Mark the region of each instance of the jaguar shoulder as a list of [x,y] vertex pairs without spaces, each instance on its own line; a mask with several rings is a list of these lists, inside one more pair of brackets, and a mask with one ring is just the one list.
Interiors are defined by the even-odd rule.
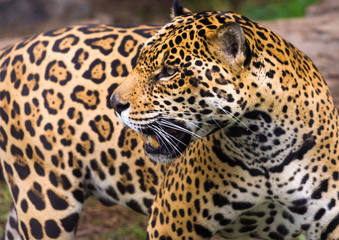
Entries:
[[109,103],[109,97],[136,63],[140,45],[159,28],[148,26],[124,28],[100,25],[69,27],[50,31],[40,34],[0,51],[0,158],[5,177],[10,189],[14,204],[9,215],[4,238],[9,239],[73,239],[86,196],[93,195],[106,205],[119,204],[129,207],[140,213],[148,214],[159,184],[163,176],[164,166],[157,165],[147,160],[142,145],[136,134],[120,124]]
[[309,240],[339,239],[339,208],[338,177],[339,151],[338,113],[328,88],[321,75],[310,59],[299,50],[269,29],[238,14],[227,12],[209,12],[191,13],[176,3],[176,17],[145,43],[136,66],[126,79],[115,91],[110,100],[123,123],[136,131],[145,135],[148,140],[145,150],[155,161],[170,162],[177,156],[184,155],[171,165],[161,186],[154,204],[148,230],[148,239],[207,239],[218,233],[228,239],[258,238],[263,239],[293,239],[304,231]]

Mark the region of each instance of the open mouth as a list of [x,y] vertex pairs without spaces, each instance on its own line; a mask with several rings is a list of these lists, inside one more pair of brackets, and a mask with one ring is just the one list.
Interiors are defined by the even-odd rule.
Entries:
[[152,155],[164,155],[170,158],[174,158],[182,154],[182,153],[187,147],[191,139],[191,135],[188,133],[189,131],[184,125],[179,122],[171,121],[170,123],[168,120],[166,124],[157,123],[153,123],[149,125],[149,127],[141,130],[145,141],[144,146],[146,153]]

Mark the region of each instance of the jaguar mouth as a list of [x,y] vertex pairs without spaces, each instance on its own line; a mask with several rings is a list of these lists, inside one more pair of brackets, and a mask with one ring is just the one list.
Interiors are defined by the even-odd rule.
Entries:
[[156,155],[162,155],[168,158],[175,158],[182,154],[187,147],[191,139],[190,131],[186,128],[184,124],[177,122],[171,121],[173,122],[166,121],[166,124],[160,123],[154,123],[150,124],[147,128],[141,130],[144,140],[144,149],[148,155],[155,156],[156,161]]

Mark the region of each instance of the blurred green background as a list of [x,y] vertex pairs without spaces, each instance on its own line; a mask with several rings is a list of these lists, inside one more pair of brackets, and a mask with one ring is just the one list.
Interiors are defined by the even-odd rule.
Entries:
[[308,6],[317,2],[317,0],[273,0],[269,1],[265,0],[228,0],[230,1],[220,0],[198,1],[192,0],[186,0],[185,2],[187,6],[193,9],[203,9],[224,10],[228,10],[237,12],[242,14],[246,16],[251,19],[260,20],[270,20],[283,18],[300,17],[304,16],[306,9]]
[[[146,24],[165,24],[169,19],[169,15],[172,4],[172,0],[99,0],[0,0],[0,37],[7,37],[30,34],[42,31],[51,27],[58,27],[70,24],[87,22],[111,24],[127,24],[131,25]],[[252,19],[259,20],[270,20],[280,18],[300,17],[304,15],[306,7],[316,2],[317,0],[225,0],[180,0],[181,4],[193,11],[212,10],[218,10],[238,12]]]

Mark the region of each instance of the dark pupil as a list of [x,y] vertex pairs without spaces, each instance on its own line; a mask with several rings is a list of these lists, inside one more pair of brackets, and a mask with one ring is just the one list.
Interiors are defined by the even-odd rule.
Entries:
[[159,73],[158,77],[159,79],[168,77],[172,76],[175,72],[175,70],[170,68],[164,67],[162,71]]

